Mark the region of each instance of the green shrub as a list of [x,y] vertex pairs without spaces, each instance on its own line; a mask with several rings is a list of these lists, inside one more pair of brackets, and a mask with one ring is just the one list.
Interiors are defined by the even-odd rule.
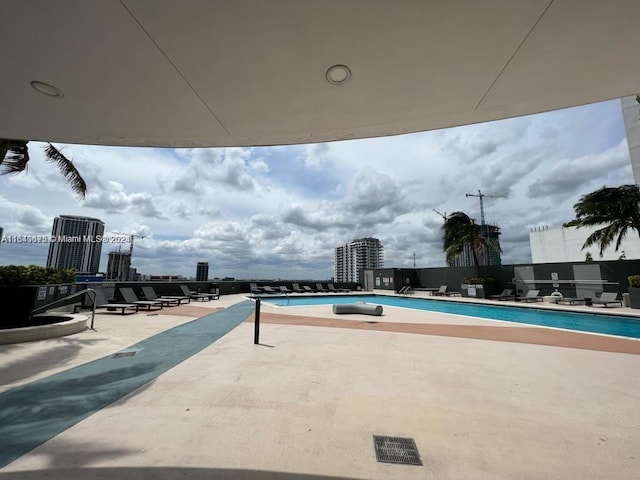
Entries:
[[629,286],[632,287],[640,287],[640,275],[633,275],[628,277]]
[[74,283],[76,279],[76,269],[64,269],[36,266],[37,265],[23,266],[9,265],[7,266],[0,266],[0,286],[38,285]]
[[485,285],[495,283],[495,279],[490,277],[478,277],[468,276],[470,277],[465,277],[462,281],[463,284],[480,284]]

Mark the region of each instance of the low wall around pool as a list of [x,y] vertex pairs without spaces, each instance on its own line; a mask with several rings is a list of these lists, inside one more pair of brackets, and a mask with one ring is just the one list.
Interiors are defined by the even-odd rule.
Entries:
[[9,344],[33,341],[59,337],[78,333],[87,329],[88,316],[84,314],[76,314],[54,315],[52,314],[47,316],[52,318],[52,323],[41,325],[17,328],[4,329],[0,329],[0,344]]

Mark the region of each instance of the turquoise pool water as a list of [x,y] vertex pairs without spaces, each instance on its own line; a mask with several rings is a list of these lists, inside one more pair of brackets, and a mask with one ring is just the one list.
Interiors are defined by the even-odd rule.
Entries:
[[[576,312],[568,312],[512,306],[486,305],[449,301],[374,295],[364,296],[311,296],[279,297],[263,298],[262,301],[276,305],[285,306],[322,305],[344,303],[363,302],[386,306],[401,307],[427,311],[464,315],[488,319],[499,320],[543,326],[562,328],[572,330],[628,337],[640,339],[640,318],[634,318],[596,313],[592,314]],[[602,307],[593,307],[602,310]]]

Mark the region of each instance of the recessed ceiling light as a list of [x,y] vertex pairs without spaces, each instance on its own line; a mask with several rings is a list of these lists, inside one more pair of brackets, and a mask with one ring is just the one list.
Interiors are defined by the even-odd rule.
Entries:
[[38,81],[31,81],[30,84],[33,89],[45,95],[56,98],[63,98],[64,96],[63,92],[56,87],[47,83]]
[[326,78],[328,82],[334,85],[342,85],[346,83],[350,80],[351,76],[351,71],[348,67],[344,65],[339,64],[331,67],[327,70],[326,74]]

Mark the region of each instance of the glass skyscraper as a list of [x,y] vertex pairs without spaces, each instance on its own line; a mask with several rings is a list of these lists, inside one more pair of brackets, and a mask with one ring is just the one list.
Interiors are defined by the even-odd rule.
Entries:
[[98,273],[102,246],[102,238],[104,234],[104,222],[96,218],[62,215],[54,219],[47,261],[47,267],[74,269],[84,273]]

